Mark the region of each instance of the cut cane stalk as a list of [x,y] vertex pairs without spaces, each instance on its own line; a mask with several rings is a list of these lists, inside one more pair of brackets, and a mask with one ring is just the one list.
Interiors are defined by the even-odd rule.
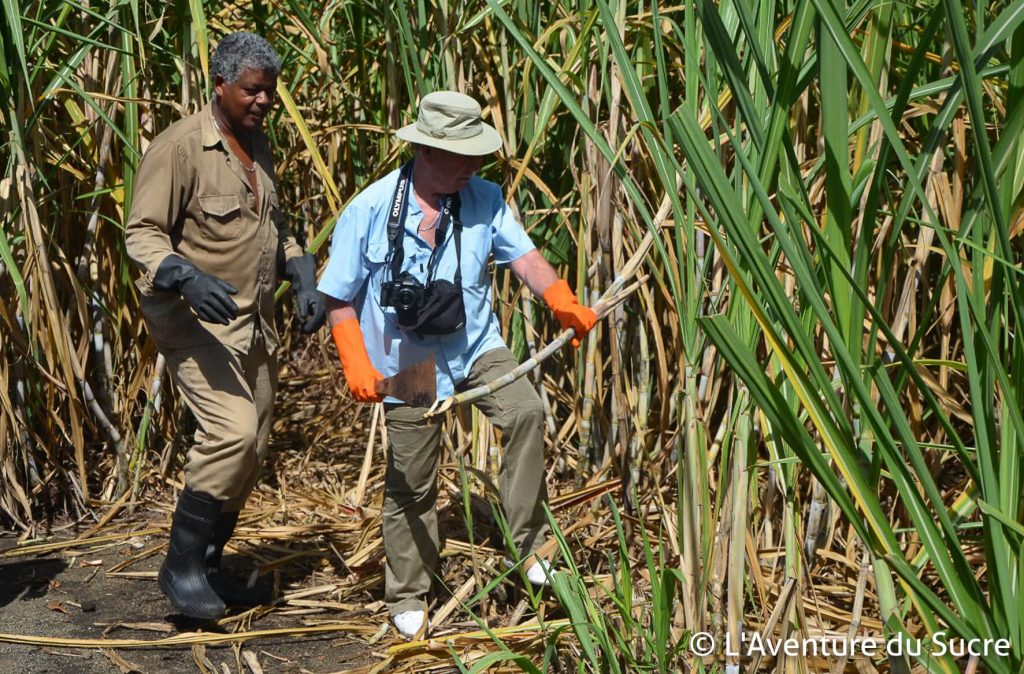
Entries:
[[[423,417],[428,418],[442,414],[457,405],[474,401],[498,391],[524,376],[557,351],[575,336],[575,329],[569,328],[563,332],[536,355],[521,364],[509,372],[485,384],[442,400],[436,400]],[[599,320],[605,318],[611,310],[639,288],[646,279],[645,276],[617,293],[601,300],[592,307]]]
[[[536,355],[518,366],[510,372],[484,385],[435,402],[427,411],[425,419],[442,414],[457,405],[472,402],[501,389],[522,377],[552,355],[575,336],[575,331],[571,328],[564,331]],[[653,243],[653,236],[649,231],[641,241],[637,249],[622,270],[603,295],[592,307],[599,320],[605,318],[613,308],[623,301],[643,284],[647,277],[642,277],[624,289],[622,288],[636,273]]]

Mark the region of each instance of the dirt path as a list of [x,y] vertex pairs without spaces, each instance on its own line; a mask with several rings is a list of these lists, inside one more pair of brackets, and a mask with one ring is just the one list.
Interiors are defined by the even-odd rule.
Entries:
[[[129,578],[108,576],[105,570],[125,558],[117,548],[103,553],[68,559],[61,555],[0,563],[0,632],[46,638],[158,640],[192,630],[195,626],[182,622],[158,590],[154,577]],[[254,658],[263,672],[336,672],[380,662],[370,656],[365,637],[338,632],[322,636],[262,638],[240,646],[225,645],[200,647],[182,646],[107,651],[0,643],[0,673],[63,673],[72,674],[137,672],[141,673],[250,672],[253,667],[242,668],[247,659]],[[272,613],[253,621],[249,629],[291,629],[301,624],[294,615],[276,615]],[[155,556],[132,566],[132,573],[155,575],[161,556]],[[384,618],[363,613],[359,620],[380,623]],[[132,542],[150,545],[154,536]]]
[[[302,628],[335,621],[358,623],[361,632],[337,631],[320,635],[267,637],[248,641],[244,645],[176,646],[164,648],[121,648],[110,654],[98,650],[15,644],[0,640],[0,674],[139,672],[145,674],[212,672],[341,672],[379,664],[389,644],[398,643],[394,632],[381,630],[387,619],[380,598],[379,570],[372,559],[359,573],[348,572],[336,558],[351,546],[347,532],[360,536],[380,523],[343,512],[344,496],[330,493],[337,482],[351,483],[358,473],[363,449],[349,451],[350,446],[365,448],[360,409],[340,404],[329,368],[309,375],[303,367],[315,345],[306,343],[306,353],[295,352],[282,373],[272,444],[273,458],[239,525],[239,532],[225,556],[225,566],[243,580],[257,566],[264,571],[260,581],[276,583],[278,593],[318,590],[304,600],[321,606],[280,606],[222,627],[226,632]],[[155,474],[143,489],[144,499],[132,515],[125,510],[98,534],[121,533],[121,540],[29,556],[0,557],[0,633],[52,638],[160,640],[195,630],[196,626],[181,622],[158,589],[155,576],[163,557],[175,489]],[[80,527],[54,524],[54,542],[79,537],[93,522]],[[14,547],[16,540],[11,532],[0,532],[0,551]],[[271,537],[260,537],[269,528],[282,528]],[[180,479],[180,460],[169,478]],[[343,518],[345,532],[331,526]],[[188,428],[182,416],[172,421]],[[123,564],[118,576],[110,573]]]

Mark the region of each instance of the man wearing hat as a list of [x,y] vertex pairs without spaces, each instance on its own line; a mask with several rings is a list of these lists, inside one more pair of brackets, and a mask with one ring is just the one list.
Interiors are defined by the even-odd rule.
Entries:
[[[377,395],[375,382],[434,356],[438,397],[442,398],[492,380],[518,365],[501,336],[498,320],[493,311],[488,260],[508,265],[535,295],[543,297],[564,329],[575,328],[574,347],[597,320],[592,310],[579,304],[574,294],[536,249],[505,203],[500,186],[475,176],[484,157],[502,146],[497,130],[481,120],[481,106],[470,96],[441,90],[422,98],[416,123],[400,129],[396,136],[414,145],[414,159],[363,190],[341,214],[336,225],[330,258],[317,288],[327,296],[329,321],[350,391],[361,402],[384,402],[389,447],[382,521],[386,559],[385,597],[397,631],[410,638],[426,627],[425,603],[438,557],[436,481],[440,448],[440,419],[424,419],[426,409]],[[546,500],[541,403],[535,391],[524,378],[475,403],[501,432],[504,448],[498,486],[510,531],[531,583],[545,585],[551,566],[533,554],[548,533],[541,504]]]

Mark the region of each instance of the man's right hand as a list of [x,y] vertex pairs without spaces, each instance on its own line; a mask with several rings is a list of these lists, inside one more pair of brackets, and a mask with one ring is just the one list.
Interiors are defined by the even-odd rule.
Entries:
[[199,270],[195,265],[179,256],[172,254],[164,258],[154,276],[153,286],[158,290],[177,292],[181,294],[195,311],[200,320],[226,325],[238,315],[238,306],[230,296],[237,293],[237,289],[228,283],[217,277]]
[[383,402],[384,396],[376,391],[376,383],[384,378],[373,366],[366,350],[361,329],[357,318],[346,318],[333,325],[332,334],[351,393],[358,402]]
[[201,320],[224,325],[228,325],[230,321],[237,317],[238,309],[237,305],[230,296],[236,294],[237,290],[228,283],[217,277],[197,270],[196,275],[182,284],[181,293],[193,308]]

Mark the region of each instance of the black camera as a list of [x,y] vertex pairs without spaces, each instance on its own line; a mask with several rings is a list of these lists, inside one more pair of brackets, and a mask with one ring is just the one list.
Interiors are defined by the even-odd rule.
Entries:
[[385,307],[392,306],[399,312],[406,312],[415,311],[424,305],[425,289],[422,283],[409,272],[403,272],[394,281],[381,283],[381,306]]

